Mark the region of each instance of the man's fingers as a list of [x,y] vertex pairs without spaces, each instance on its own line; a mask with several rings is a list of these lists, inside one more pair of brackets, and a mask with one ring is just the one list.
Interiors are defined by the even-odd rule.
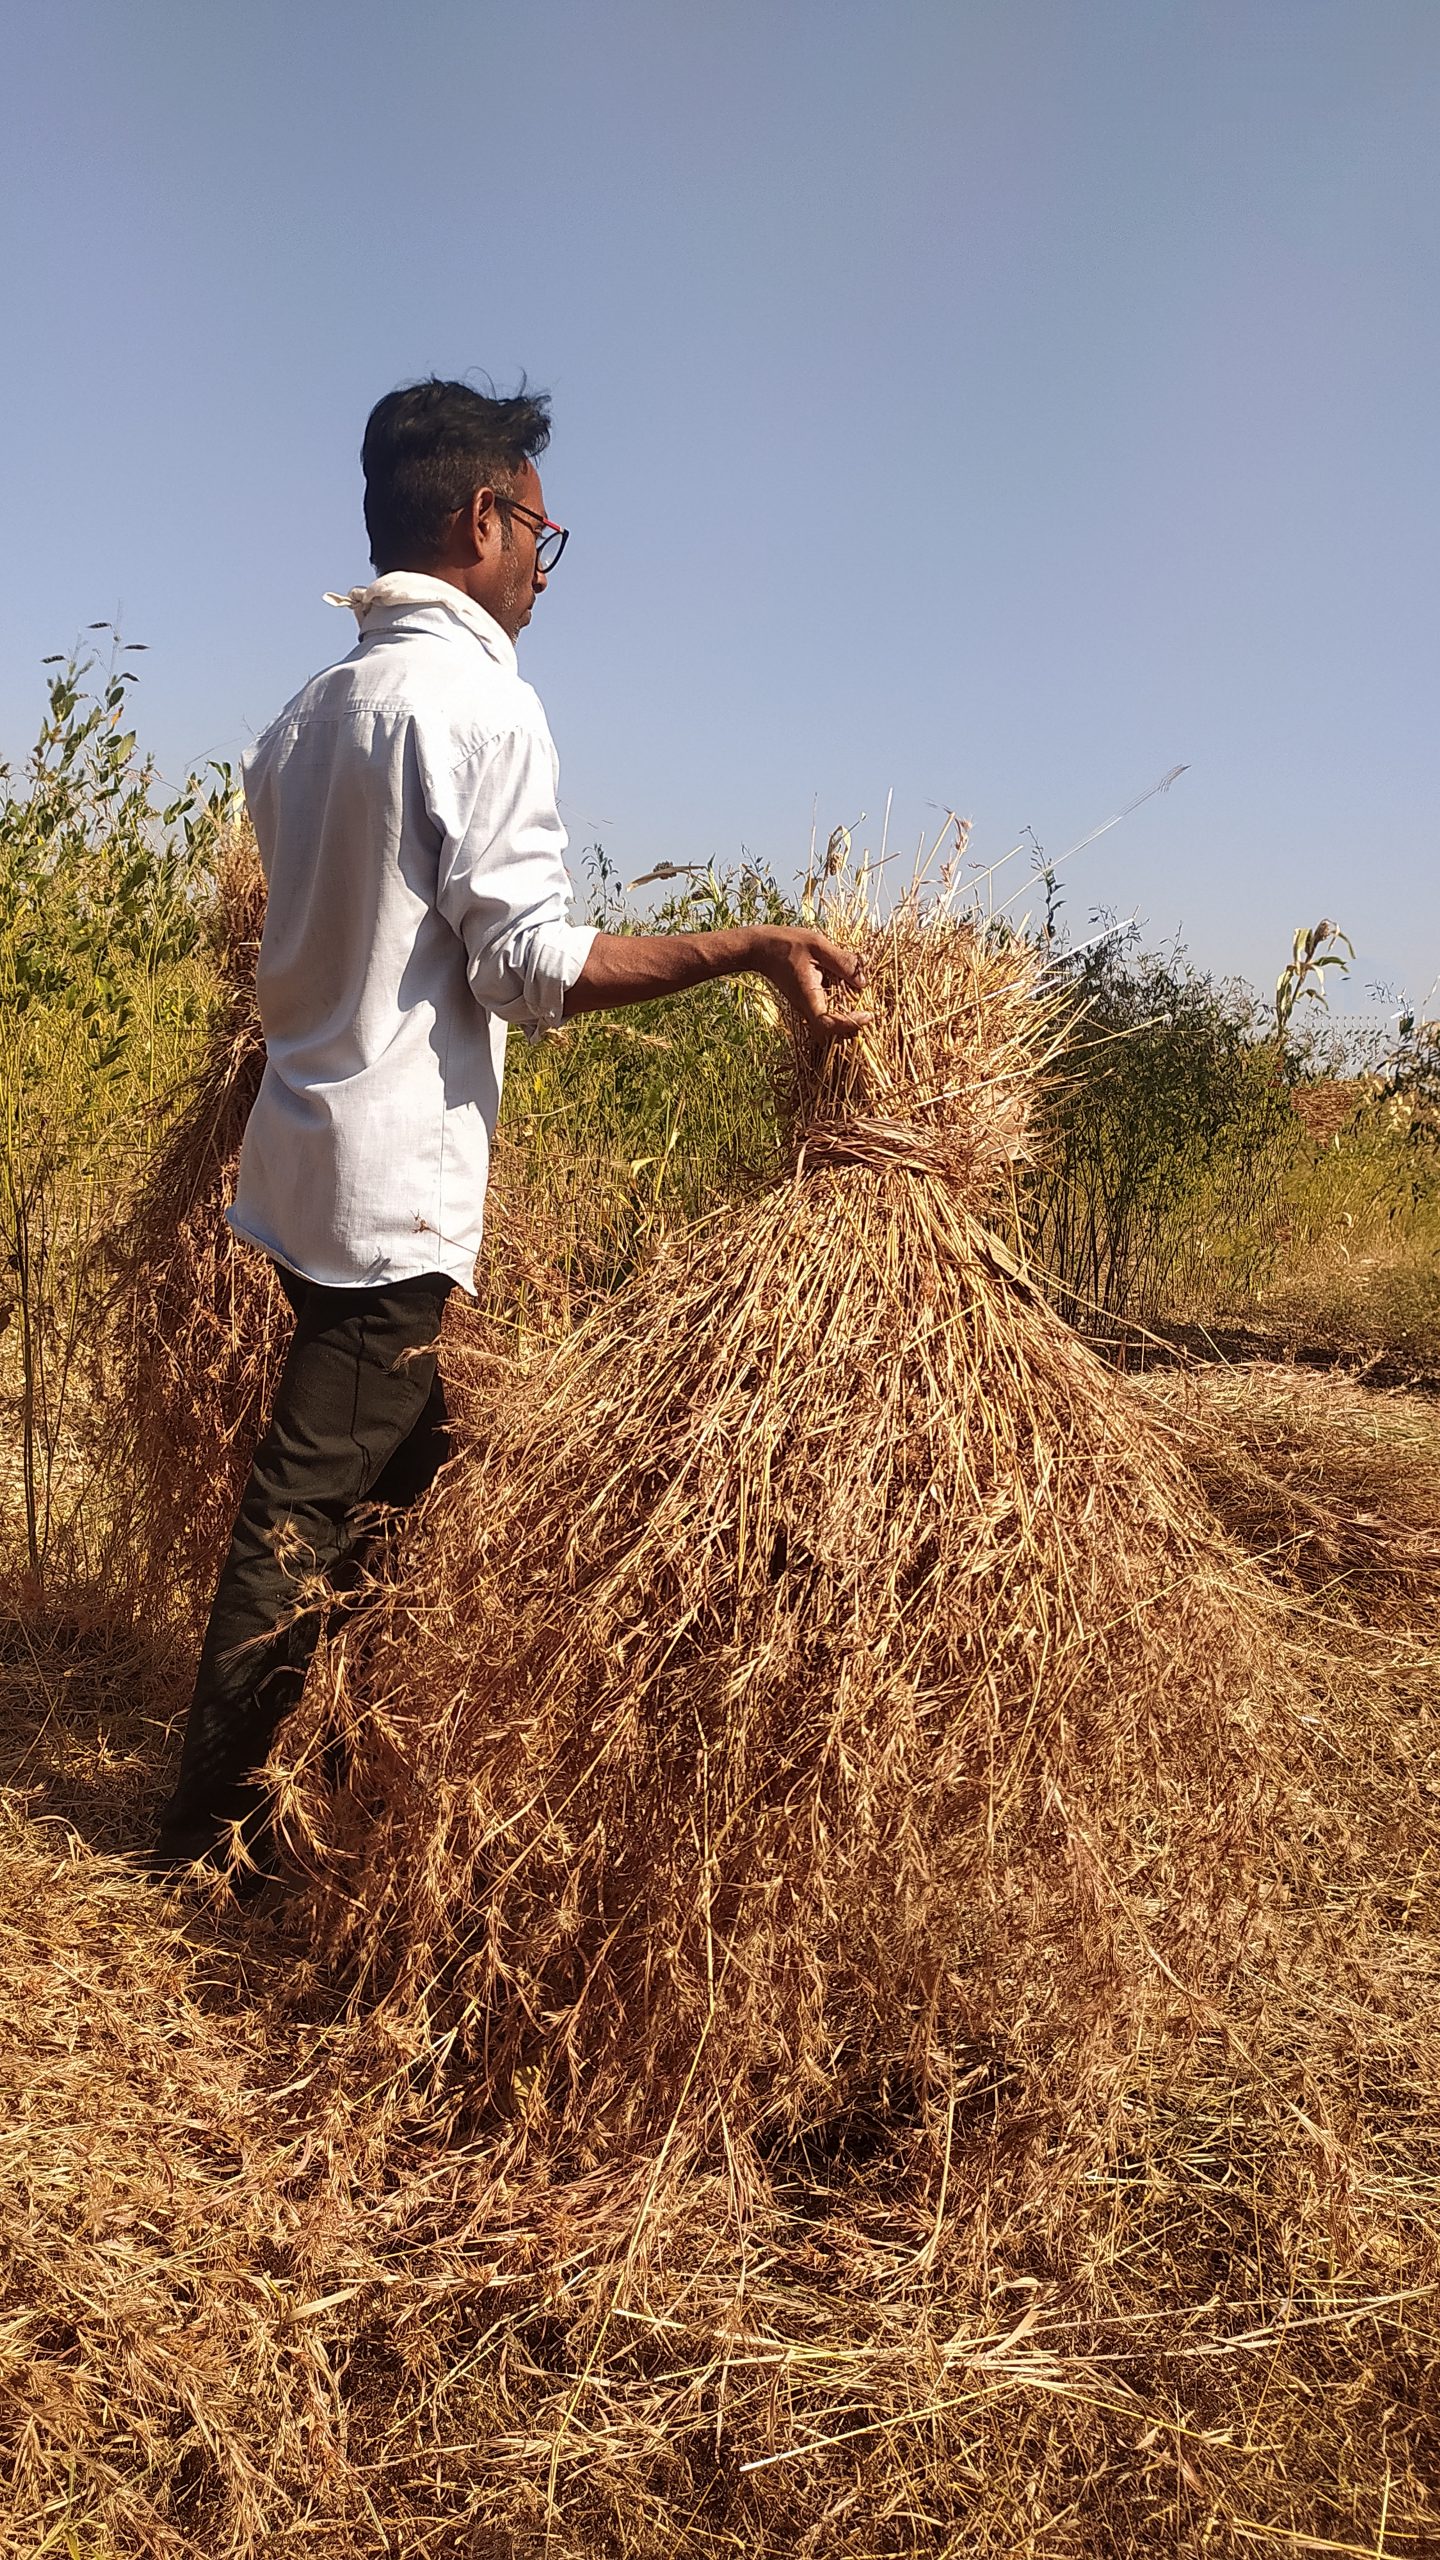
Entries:
[[814,1029],[832,1040],[849,1040],[872,1025],[874,1020],[873,1014],[850,1014],[826,1012],[812,1018]]
[[818,966],[813,973],[801,972],[794,997],[795,1005],[813,1029],[829,1037],[851,1037],[874,1022],[873,1013],[837,1009],[828,1002],[826,978]]
[[826,980],[856,987],[863,986],[866,974],[864,960],[858,952],[849,951],[822,940],[815,954],[817,964]]
[[853,995],[865,987],[865,963],[858,953],[841,948],[822,935],[795,931],[776,937],[775,957],[768,972],[777,989],[810,1029],[827,1038],[850,1039],[873,1023],[873,1013],[831,1008],[831,990]]

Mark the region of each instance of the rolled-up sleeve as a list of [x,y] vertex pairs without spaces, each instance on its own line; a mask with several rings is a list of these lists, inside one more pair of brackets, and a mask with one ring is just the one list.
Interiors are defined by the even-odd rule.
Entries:
[[584,969],[596,929],[570,922],[573,888],[564,860],[567,838],[556,803],[557,775],[554,748],[543,726],[519,725],[473,745],[439,769],[432,753],[427,794],[440,835],[437,909],[465,943],[469,984],[478,1003],[533,1035],[560,1025],[566,993]]

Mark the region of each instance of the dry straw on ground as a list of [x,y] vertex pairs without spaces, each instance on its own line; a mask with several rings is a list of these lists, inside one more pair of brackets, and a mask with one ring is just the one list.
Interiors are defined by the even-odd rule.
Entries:
[[1220,1365],[1162,1367],[1143,1378],[1142,1392],[1151,1411],[1165,1414],[1177,1429],[1184,1455],[1218,1517],[1248,1548],[1263,1555],[1273,1577],[1330,1609],[1373,1626],[1407,1625],[1440,1607],[1440,1541],[1435,1528],[1434,1396],[1373,1386],[1339,1368],[1329,1378],[1285,1363],[1252,1361],[1237,1370]]

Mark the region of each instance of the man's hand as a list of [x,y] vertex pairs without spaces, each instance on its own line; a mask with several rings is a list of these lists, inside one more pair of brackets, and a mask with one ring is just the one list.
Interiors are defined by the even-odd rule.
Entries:
[[857,954],[845,950],[817,931],[808,929],[757,928],[754,938],[758,947],[750,967],[765,977],[803,1022],[830,1038],[851,1038],[874,1018],[870,1014],[830,1005],[829,991],[836,988],[858,994],[865,984],[864,963]]
[[597,934],[582,972],[565,997],[565,1015],[626,1007],[725,976],[762,974],[805,1024],[826,1037],[851,1038],[874,1017],[847,1009],[831,1010],[826,999],[831,988],[858,992],[864,981],[863,962],[815,930],[754,926],[691,934],[631,935]]

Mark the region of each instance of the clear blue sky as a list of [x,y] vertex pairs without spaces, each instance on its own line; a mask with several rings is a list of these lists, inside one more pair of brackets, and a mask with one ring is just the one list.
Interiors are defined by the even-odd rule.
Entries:
[[1070,914],[1138,908],[1153,940],[1182,929],[1197,960],[1272,980],[1296,924],[1332,913],[1361,946],[1347,1007],[1379,976],[1422,996],[1439,967],[1435,457],[1440,386],[1440,9],[1434,0],[515,0],[246,0],[14,0],[6,15],[1,447],[6,603],[0,642],[0,752],[24,748],[40,709],[39,658],[106,614],[149,648],[136,710],[166,766],[239,751],[311,670],[350,645],[320,592],[366,575],[357,451],[366,408],[383,389],[422,372],[530,374],[556,401],[546,500],[574,537],[523,647],[556,731],[573,842],[602,837],[622,873],[750,848],[791,872],[819,825],[893,806],[892,843],[955,805],[993,856],[1029,824],[1053,854],[1181,760],[1192,771],[1074,865]]

